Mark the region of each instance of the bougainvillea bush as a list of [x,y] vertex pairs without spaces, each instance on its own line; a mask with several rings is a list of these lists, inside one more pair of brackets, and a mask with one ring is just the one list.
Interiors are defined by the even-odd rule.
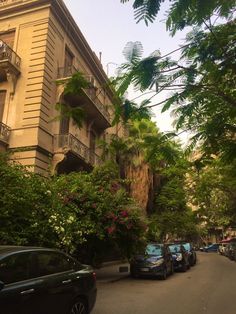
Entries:
[[124,256],[129,257],[143,241],[145,237],[146,225],[140,210],[130,198],[124,188],[125,184],[119,178],[117,168],[112,164],[107,164],[97,168],[91,173],[81,172],[47,178],[29,172],[24,167],[17,164],[9,164],[6,159],[1,156],[0,161],[0,175],[1,179],[0,192],[0,244],[37,245],[57,247],[71,253],[81,254],[85,255],[89,262],[99,262],[111,247]]
[[107,164],[96,169],[91,173],[74,173],[57,177],[53,181],[53,189],[57,191],[58,198],[56,201],[56,213],[51,216],[50,221],[55,227],[62,244],[74,251],[79,248],[86,250],[86,254],[90,256],[90,260],[97,262],[107,253],[108,248],[113,247],[124,256],[129,257],[143,241],[145,237],[146,225],[140,210],[128,195],[123,186],[123,182],[119,180],[118,169],[112,164]]

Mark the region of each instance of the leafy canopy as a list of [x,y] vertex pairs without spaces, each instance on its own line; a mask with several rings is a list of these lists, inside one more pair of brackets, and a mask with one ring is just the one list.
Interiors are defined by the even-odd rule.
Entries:
[[[170,2],[170,9],[169,9],[166,23],[167,29],[171,31],[173,36],[177,30],[182,30],[187,26],[191,26],[195,25],[200,26],[211,16],[216,15],[222,18],[230,18],[234,12],[236,7],[235,0],[209,0],[211,1],[203,0],[151,0],[133,0],[134,16],[137,23],[143,20],[147,26],[149,22],[150,23],[154,22],[157,15],[160,10],[162,3],[166,2]],[[119,0],[123,3],[130,1],[128,0]]]

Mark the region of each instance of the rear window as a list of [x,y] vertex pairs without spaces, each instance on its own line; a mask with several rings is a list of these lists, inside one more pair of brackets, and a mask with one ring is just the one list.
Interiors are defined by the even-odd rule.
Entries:
[[169,246],[171,253],[176,253],[181,251],[181,246],[176,244],[175,245],[171,245]]
[[184,243],[183,245],[185,249],[185,250],[190,251],[191,249],[190,243]]

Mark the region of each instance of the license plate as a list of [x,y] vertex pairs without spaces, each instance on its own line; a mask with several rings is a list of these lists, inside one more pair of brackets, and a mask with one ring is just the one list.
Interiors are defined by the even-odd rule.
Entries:
[[149,272],[149,268],[141,268],[140,271],[147,272]]

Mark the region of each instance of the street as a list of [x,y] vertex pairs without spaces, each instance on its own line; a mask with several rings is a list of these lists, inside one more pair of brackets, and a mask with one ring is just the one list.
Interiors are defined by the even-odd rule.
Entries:
[[226,258],[215,253],[198,253],[198,264],[185,273],[176,273],[165,281],[157,279],[147,279],[145,278],[133,279],[129,277],[112,283],[98,282],[98,295],[96,304],[92,314],[203,314],[236,314],[236,263]]

